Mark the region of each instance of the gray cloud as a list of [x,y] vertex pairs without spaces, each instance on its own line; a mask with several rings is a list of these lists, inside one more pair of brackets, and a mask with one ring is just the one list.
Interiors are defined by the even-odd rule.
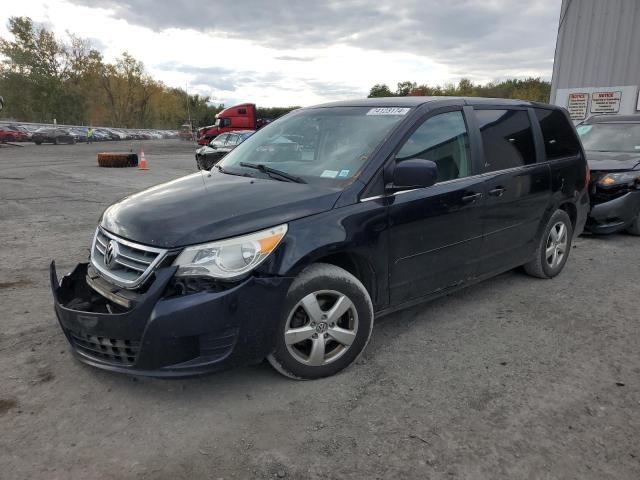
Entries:
[[[173,27],[195,29],[230,38],[248,39],[261,45],[277,49],[322,48],[337,44],[345,44],[365,49],[395,52],[408,52],[427,57],[448,65],[454,72],[471,77],[491,77],[493,72],[504,75],[526,69],[549,75],[555,42],[560,0],[539,0],[532,2],[517,0],[414,0],[396,1],[388,5],[360,0],[336,0],[328,2],[302,2],[294,0],[248,0],[241,3],[227,3],[220,9],[189,0],[103,0],[100,6],[112,9],[115,17],[156,30]],[[310,61],[305,57],[283,55],[278,59],[292,61]],[[78,3],[92,4],[91,0],[73,0]]]
[[273,57],[277,60],[286,61],[290,61],[307,62],[312,61],[316,58],[312,57],[295,56],[287,55],[283,55],[281,56]]
[[197,90],[219,90],[229,92],[233,92],[241,85],[258,84],[263,88],[271,86],[279,86],[279,82],[285,79],[282,73],[273,71],[261,72],[249,70],[244,70],[240,71],[218,66],[205,66],[203,67],[179,63],[172,61],[155,65],[154,68],[160,70],[185,73],[191,75],[190,84],[195,87],[201,87]]

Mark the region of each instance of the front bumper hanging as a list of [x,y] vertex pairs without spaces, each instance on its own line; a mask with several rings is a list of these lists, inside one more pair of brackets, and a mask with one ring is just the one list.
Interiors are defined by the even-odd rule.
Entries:
[[146,291],[129,300],[129,309],[119,305],[92,289],[87,282],[88,263],[79,264],[59,282],[54,261],[50,266],[50,277],[56,316],[77,357],[83,362],[106,370],[158,377],[176,377],[202,374],[261,360],[272,351],[282,303],[293,279],[284,277],[250,278],[223,291],[205,291],[183,295],[167,296],[167,288],[177,267],[160,268]]

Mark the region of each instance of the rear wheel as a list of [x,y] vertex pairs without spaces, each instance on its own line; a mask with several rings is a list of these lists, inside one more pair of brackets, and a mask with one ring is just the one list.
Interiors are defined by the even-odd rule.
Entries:
[[275,369],[287,377],[298,379],[315,379],[330,376],[346,368],[361,354],[369,340],[373,326],[373,307],[368,293],[360,281],[348,272],[336,266],[327,264],[314,264],[303,271],[293,283],[288,292],[281,319],[278,325],[275,350],[267,359]]
[[556,210],[549,220],[541,237],[536,252],[534,259],[530,262],[524,265],[524,269],[529,275],[540,278],[553,278],[561,272],[565,265],[570,251],[573,234],[573,230],[571,221],[567,213],[562,210]]

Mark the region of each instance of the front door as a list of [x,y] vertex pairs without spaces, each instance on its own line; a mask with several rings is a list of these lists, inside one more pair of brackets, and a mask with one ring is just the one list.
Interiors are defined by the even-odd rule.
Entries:
[[390,300],[393,305],[461,284],[475,275],[478,255],[482,242],[482,229],[480,210],[483,203],[483,177],[473,175],[468,132],[461,109],[431,116],[411,135],[395,156],[396,163],[411,158],[421,158],[434,161],[438,167],[438,182],[431,187],[396,193],[390,200],[389,211]]

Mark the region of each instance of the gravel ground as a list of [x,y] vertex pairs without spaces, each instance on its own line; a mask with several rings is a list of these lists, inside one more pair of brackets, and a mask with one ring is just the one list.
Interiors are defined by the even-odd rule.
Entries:
[[0,147],[0,437],[1,479],[139,479],[357,478],[572,479],[640,479],[640,281],[640,239],[626,235],[578,238],[564,273],[552,281],[536,280],[514,271],[439,300],[379,319],[363,359],[340,375],[320,381],[298,382],[285,379],[264,364],[194,379],[172,381],[141,379],[97,371],[74,360],[55,319],[48,283],[48,262],[55,257],[61,273],[85,258],[100,211],[124,195],[195,170],[192,144],[169,140],[143,142],[151,170],[97,168],[96,151],[138,148],[142,142],[60,146]]

